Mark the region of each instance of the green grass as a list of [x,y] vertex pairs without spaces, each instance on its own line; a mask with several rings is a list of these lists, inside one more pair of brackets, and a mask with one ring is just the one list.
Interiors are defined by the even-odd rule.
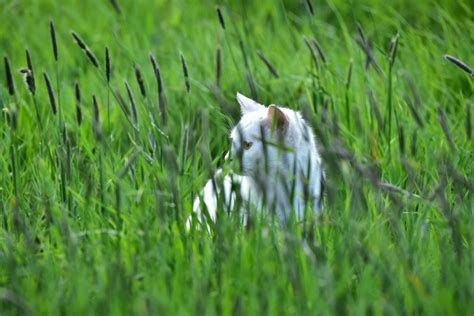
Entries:
[[[0,133],[0,314],[297,314],[429,314],[474,315],[474,205],[473,201],[474,147],[467,126],[467,104],[474,106],[474,79],[442,57],[448,53],[473,66],[474,8],[471,1],[345,1],[339,0],[311,1],[314,17],[305,1],[280,0],[219,2],[226,28],[220,26],[214,1],[119,1],[122,14],[118,15],[109,1],[0,1],[0,52],[9,58],[16,89],[10,96],[3,71],[0,83]],[[255,221],[249,229],[237,225],[234,218],[222,217],[211,236],[202,230],[184,231],[184,220],[191,212],[192,202],[213,168],[222,167],[229,129],[239,118],[239,108],[234,98],[237,90],[249,96],[256,93],[261,104],[275,103],[302,110],[315,130],[323,154],[328,181],[323,215],[312,229],[303,231],[302,226],[277,227],[266,221]],[[17,70],[27,66],[24,49],[30,50],[36,81],[36,95],[33,100]],[[168,123],[164,123],[149,53],[155,56],[160,68]],[[73,40],[71,30],[83,39],[100,63],[97,69]],[[366,56],[360,44],[359,24],[380,70],[372,64],[365,70]],[[49,75],[58,112],[53,115],[42,71]],[[59,54],[55,63],[49,31],[49,21],[54,20]],[[316,37],[328,62],[324,62],[314,46],[309,50],[302,37]],[[82,125],[76,119],[75,82],[80,83]],[[135,79],[134,64],[141,69],[147,92],[144,99]],[[109,47],[111,62],[111,83],[106,82],[104,52]],[[216,86],[216,51],[219,46],[222,55],[220,85]],[[278,72],[276,78],[256,53],[259,49]],[[188,67],[190,90],[187,94],[180,52]],[[135,118],[123,81],[130,85],[137,113]],[[396,53],[389,45],[398,33],[400,37]],[[96,95],[99,113],[95,113],[92,95]],[[404,191],[387,190],[387,183]],[[35,101],[41,121],[41,127],[35,111]],[[347,76],[352,60],[351,81]],[[117,90],[124,102],[117,102]]]

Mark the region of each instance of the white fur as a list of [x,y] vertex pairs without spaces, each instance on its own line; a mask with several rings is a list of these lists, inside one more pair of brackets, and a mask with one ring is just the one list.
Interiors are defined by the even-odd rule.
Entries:
[[[284,131],[275,129],[269,119],[268,108],[238,93],[237,99],[241,106],[242,116],[237,126],[233,128],[230,135],[232,143],[230,155],[240,163],[242,176],[233,176],[235,182],[240,183],[240,195],[245,205],[250,204],[258,210],[264,209],[277,216],[283,221],[287,220],[294,214],[297,221],[302,220],[307,216],[315,216],[320,213],[321,186],[323,175],[321,164],[321,159],[316,147],[316,141],[310,127],[305,122],[300,113],[284,107],[277,106],[288,122],[287,127]],[[212,179],[206,183],[203,192],[203,201],[206,205],[212,220],[216,221],[217,207],[217,199]],[[214,183],[222,182],[222,186],[217,187],[218,195],[222,187],[224,191],[224,205],[233,209],[236,198],[236,192],[232,192],[232,181],[230,176],[224,176],[221,181],[214,181]],[[193,209],[201,223],[203,218],[199,199],[195,199]],[[246,223],[248,210],[244,209],[242,213],[242,220]],[[252,143],[251,148],[243,149],[242,145],[245,142]],[[216,175],[217,178],[222,177],[220,170]],[[264,149],[267,153],[265,160]],[[294,193],[292,199],[292,189]]]

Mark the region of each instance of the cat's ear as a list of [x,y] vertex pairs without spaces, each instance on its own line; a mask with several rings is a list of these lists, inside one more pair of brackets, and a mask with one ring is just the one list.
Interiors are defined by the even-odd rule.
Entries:
[[275,129],[284,133],[286,133],[288,129],[289,125],[289,121],[287,117],[281,109],[280,109],[276,106],[272,104],[268,106],[267,119],[267,121],[272,129],[273,130]]
[[245,114],[251,112],[257,111],[262,105],[251,99],[239,93],[237,93],[236,97],[241,107],[242,114]]

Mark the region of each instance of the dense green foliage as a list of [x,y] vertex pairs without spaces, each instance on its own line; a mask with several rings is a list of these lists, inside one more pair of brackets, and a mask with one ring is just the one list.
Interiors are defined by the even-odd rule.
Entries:
[[[474,286],[473,147],[471,121],[474,78],[442,57],[447,53],[473,65],[474,7],[470,0],[411,1],[275,0],[218,2],[225,28],[220,24],[214,1],[16,1],[0,0],[0,53],[7,56],[14,82],[14,94],[10,94],[4,61],[0,81],[0,175],[0,314],[9,314],[313,314],[474,314]],[[266,104],[275,103],[301,110],[314,128],[324,158],[327,180],[323,216],[314,223],[294,224],[284,227],[255,219],[250,227],[241,227],[234,217],[222,216],[211,234],[198,229],[184,230],[184,219],[191,213],[192,201],[212,171],[223,164],[229,129],[239,118],[239,108],[234,97],[237,90]],[[31,74],[26,68],[25,47],[30,51],[36,89],[33,97],[21,78]],[[156,56],[162,82],[163,93],[159,93],[150,55]],[[54,22],[58,57],[56,62],[51,41],[50,20]],[[136,67],[142,72],[146,97],[141,92],[135,76]],[[88,45],[88,56],[74,40],[72,30]],[[105,46],[110,52],[110,83],[106,78]],[[81,102],[76,102],[74,83],[80,87]],[[44,71],[48,76],[52,92],[49,96]],[[134,107],[123,82],[128,81]],[[78,123],[77,107],[83,120]],[[183,62],[189,75],[185,79]]]

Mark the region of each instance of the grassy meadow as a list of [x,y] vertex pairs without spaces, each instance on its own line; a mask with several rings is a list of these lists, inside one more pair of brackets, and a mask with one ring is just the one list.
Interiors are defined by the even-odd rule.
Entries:
[[[470,69],[444,57],[445,53],[474,66],[474,5],[470,0],[408,1],[281,0],[191,1],[106,1],[0,0],[0,109],[0,314],[5,315],[165,315],[244,315],[347,315],[474,315],[474,151],[472,125],[474,78]],[[214,170],[223,166],[230,128],[239,120],[240,108],[234,97],[238,91],[265,104],[278,104],[302,111],[316,134],[327,178],[323,214],[316,222],[282,226],[256,218],[247,228],[239,224],[235,216],[221,216],[211,231],[185,228],[185,221],[192,211],[192,202]]]

